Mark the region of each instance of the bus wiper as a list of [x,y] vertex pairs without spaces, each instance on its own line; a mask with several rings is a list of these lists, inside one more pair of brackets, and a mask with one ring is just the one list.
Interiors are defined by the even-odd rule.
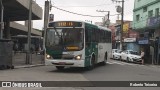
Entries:
[[61,37],[58,32],[56,28],[54,26],[54,29],[60,40]]
[[56,33],[57,34],[62,46],[63,48],[64,46],[62,35],[60,35],[55,27],[54,28],[54,29]]

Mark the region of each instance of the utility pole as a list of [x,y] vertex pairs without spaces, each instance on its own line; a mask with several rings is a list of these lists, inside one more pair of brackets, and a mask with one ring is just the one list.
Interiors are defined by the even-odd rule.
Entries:
[[123,30],[124,18],[124,0],[120,1],[116,0],[111,0],[114,2],[121,2],[122,4],[121,19],[121,26],[120,39],[120,49],[123,50],[124,49],[123,46]]
[[0,39],[4,38],[3,37],[3,17],[4,9],[3,5],[2,0],[0,1],[1,11],[1,16],[0,29]]
[[29,7],[29,13],[28,26],[28,48],[26,58],[26,64],[31,64],[31,28],[32,30],[31,24],[32,20],[31,22],[32,18],[32,0],[30,0]]
[[117,14],[117,20],[119,20],[120,16],[120,14]]
[[123,47],[123,31],[124,19],[124,0],[122,0],[122,8],[121,21],[121,50],[125,49]]
[[[44,59],[45,61],[45,51],[46,53],[45,44],[45,40],[46,34],[46,30],[48,26],[49,20],[49,11],[51,7],[50,6],[51,1],[49,2],[48,0],[46,1],[45,1],[44,14],[44,30],[43,41],[43,45],[44,55]],[[44,62],[44,63],[45,63],[46,62]]]
[[100,12],[108,12],[107,16],[107,20],[106,19],[106,17],[104,17],[104,22],[103,23],[105,27],[106,21],[107,21],[108,21],[107,24],[107,28],[109,26],[110,16],[110,11],[98,10],[95,11]]

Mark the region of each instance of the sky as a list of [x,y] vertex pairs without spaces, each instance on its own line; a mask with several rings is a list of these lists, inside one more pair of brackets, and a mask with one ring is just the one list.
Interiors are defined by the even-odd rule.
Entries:
[[[119,5],[121,6],[121,3],[112,2],[112,0],[51,0],[52,5],[57,7],[61,9],[76,13],[85,15],[98,16],[104,16],[108,14],[107,12],[98,12],[95,10],[110,11],[110,19],[111,23],[115,23],[115,22],[117,19],[118,13],[116,11],[116,6]],[[54,21],[63,20],[78,20],[83,21],[87,20],[88,21],[92,21],[93,25],[96,22],[102,22],[102,18],[104,17],[93,17],[77,15],[62,11],[57,9],[53,7],[52,8],[49,14],[54,14]],[[124,20],[133,20],[133,16],[134,0],[124,0]],[[38,29],[42,29],[43,27],[43,19],[41,20],[34,20],[33,23],[33,27]],[[35,0],[38,5],[44,10],[44,4],[46,0]],[[121,19],[121,18],[122,17],[118,18]],[[120,1],[122,0],[117,0]]]

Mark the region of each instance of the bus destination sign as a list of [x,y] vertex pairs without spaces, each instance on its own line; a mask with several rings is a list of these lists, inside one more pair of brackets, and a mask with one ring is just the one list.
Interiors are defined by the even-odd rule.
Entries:
[[61,22],[53,22],[49,24],[49,27],[82,27],[82,23],[81,22],[77,22],[67,21],[63,21]]

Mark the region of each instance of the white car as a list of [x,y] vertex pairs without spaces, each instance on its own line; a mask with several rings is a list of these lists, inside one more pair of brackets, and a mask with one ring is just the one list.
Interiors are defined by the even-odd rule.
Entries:
[[112,59],[120,59],[121,55],[121,50],[117,49],[112,49]]
[[123,60],[125,60],[127,62],[140,62],[141,61],[141,57],[142,56],[138,55],[138,52],[131,50],[126,50],[122,52],[121,55],[120,59]]

